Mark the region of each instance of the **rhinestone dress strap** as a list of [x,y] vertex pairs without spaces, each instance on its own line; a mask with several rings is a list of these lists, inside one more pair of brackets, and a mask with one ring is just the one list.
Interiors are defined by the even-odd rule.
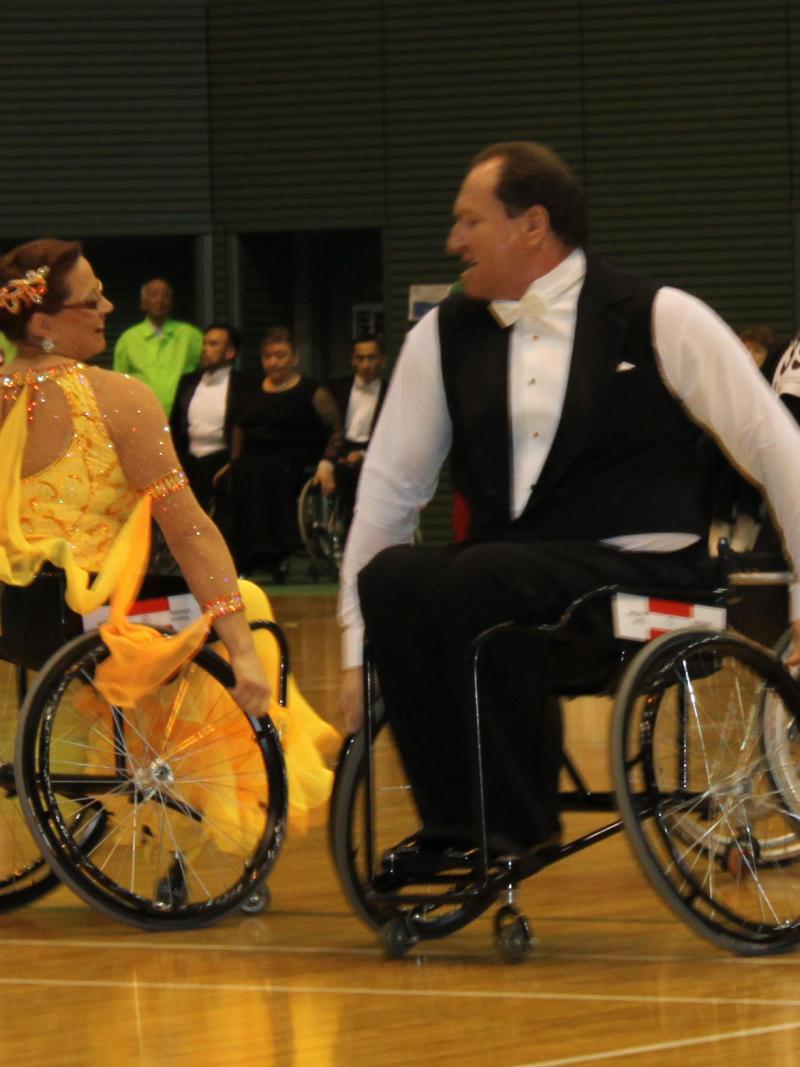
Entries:
[[86,370],[86,366],[82,362],[60,364],[49,368],[37,369],[30,369],[4,374],[0,378],[0,384],[3,400],[14,400],[25,386],[32,386],[35,390],[42,386],[66,377],[72,377]]
[[143,491],[154,500],[160,500],[175,492],[188,488],[188,481],[185,473],[182,468],[175,468],[166,474],[153,482]]

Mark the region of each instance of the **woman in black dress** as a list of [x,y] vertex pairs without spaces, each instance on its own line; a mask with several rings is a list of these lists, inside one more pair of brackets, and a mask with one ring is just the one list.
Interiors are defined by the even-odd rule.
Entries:
[[331,393],[299,372],[288,329],[276,326],[268,331],[260,347],[264,380],[240,392],[234,406],[230,472],[235,522],[234,554],[241,574],[261,570],[272,571],[276,581],[286,581],[287,558],[297,543],[297,497],[310,468],[326,494],[334,490],[333,464],[342,445],[341,418]]

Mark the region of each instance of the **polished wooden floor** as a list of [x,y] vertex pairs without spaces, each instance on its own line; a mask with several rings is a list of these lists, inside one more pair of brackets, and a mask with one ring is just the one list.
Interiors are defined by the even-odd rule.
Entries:
[[[30,908],[0,915],[0,1038],[4,1062],[22,1067],[116,1065],[331,1067],[460,1064],[470,1067],[541,1067],[570,1064],[693,1065],[796,1065],[800,1060],[800,954],[760,960],[739,959],[720,953],[680,924],[643,880],[622,837],[614,838],[546,871],[525,885],[520,899],[539,940],[531,958],[517,967],[500,963],[492,943],[490,916],[446,940],[427,943],[402,961],[385,961],[372,933],[350,914],[329,861],[324,829],[288,841],[271,880],[272,910],[259,917],[236,916],[209,930],[177,934],[144,935],[93,912],[63,888]],[[336,722],[337,642],[332,596],[277,599],[276,610],[288,633],[300,686],[320,710]],[[600,785],[605,775],[606,752],[604,708],[575,705],[568,710],[569,737]]]

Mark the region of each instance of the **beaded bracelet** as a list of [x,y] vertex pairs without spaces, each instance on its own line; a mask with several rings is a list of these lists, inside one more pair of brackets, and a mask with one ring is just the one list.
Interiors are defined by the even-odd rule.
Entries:
[[212,619],[218,619],[244,610],[244,606],[241,594],[237,593],[233,593],[208,602],[203,607],[203,613],[210,613]]
[[160,478],[151,483],[144,491],[155,500],[162,499],[174,492],[188,488],[188,483],[186,475],[182,468],[175,468]]

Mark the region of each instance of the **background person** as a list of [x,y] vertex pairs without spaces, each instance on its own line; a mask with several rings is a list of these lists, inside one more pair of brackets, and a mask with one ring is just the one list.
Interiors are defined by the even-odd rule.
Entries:
[[264,569],[271,572],[276,581],[286,581],[288,558],[298,542],[297,500],[308,467],[315,468],[315,479],[326,494],[334,490],[333,463],[341,448],[341,425],[335,401],[327,389],[300,373],[288,329],[276,326],[268,331],[261,344],[262,379],[251,388],[244,388],[238,398],[233,421],[230,474],[235,533],[235,555],[242,574]]
[[169,318],[173,303],[173,288],[165,279],[155,278],[143,284],[141,291],[141,308],[145,315],[144,321],[123,331],[115,346],[113,366],[115,370],[139,379],[149,385],[160,401],[166,414],[170,414],[180,378],[186,373],[193,371],[199,364],[203,341],[202,335],[197,326]]
[[234,366],[241,344],[241,332],[229,323],[213,323],[204,330],[200,369],[181,377],[170,419],[171,430],[177,453],[185,468],[190,485],[201,506],[208,512],[214,495],[213,480],[218,471],[228,462],[233,410],[233,400],[239,380]]
[[381,375],[386,362],[380,338],[366,335],[355,340],[352,347],[351,362],[355,374],[331,380],[329,388],[337,404],[341,416],[344,436],[342,451],[336,466],[336,485],[342,497],[345,525],[349,524],[353,511],[358,482],[365,453],[384,400],[387,386]]

